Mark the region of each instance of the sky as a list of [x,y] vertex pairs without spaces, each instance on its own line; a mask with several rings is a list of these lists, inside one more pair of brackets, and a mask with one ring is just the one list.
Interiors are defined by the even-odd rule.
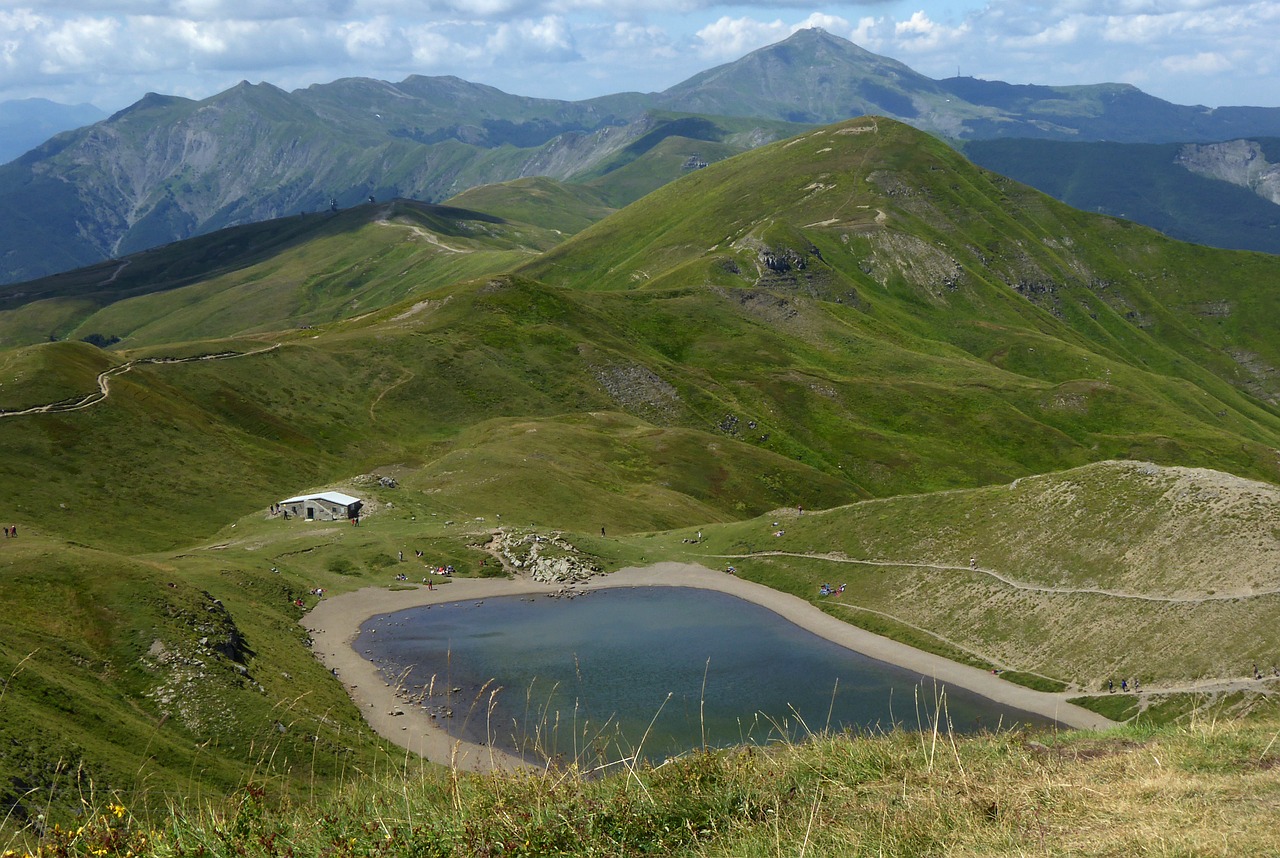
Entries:
[[1280,2],[1269,0],[892,0],[814,5],[796,0],[727,5],[710,0],[0,0],[0,100],[40,97],[67,104],[91,103],[108,112],[125,107],[151,91],[201,100],[247,79],[291,90],[354,75],[398,82],[411,74],[452,75],[521,95],[574,100],[623,91],[658,91],[808,27],[820,27],[936,79],[960,75],[1018,83],[1060,85],[1123,82],[1178,104],[1280,106]]

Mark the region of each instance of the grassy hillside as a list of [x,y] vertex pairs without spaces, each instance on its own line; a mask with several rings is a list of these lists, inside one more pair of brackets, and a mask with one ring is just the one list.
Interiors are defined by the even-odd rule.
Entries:
[[124,348],[231,336],[332,322],[386,306],[422,289],[502,269],[554,245],[560,237],[548,228],[508,222],[493,214],[399,200],[386,203],[368,203],[346,211],[288,218],[228,230],[106,264],[28,283],[8,296],[8,308],[0,312],[0,342],[19,345],[50,339],[85,339]]
[[306,592],[294,582],[240,568],[177,568],[169,561],[125,557],[65,543],[25,528],[0,551],[0,591],[8,610],[0,663],[5,682],[0,703],[0,739],[7,749],[0,766],[8,824],[31,824],[42,811],[61,819],[95,790],[117,794],[137,808],[162,806],[176,797],[219,797],[243,785],[251,771],[272,779],[288,794],[304,797],[310,783],[331,781],[372,764],[378,746],[364,737],[359,714],[306,650],[289,600]]
[[1271,809],[1278,797],[1273,722],[1233,723],[1206,719],[1181,728],[1130,728],[1105,736],[1082,734],[963,737],[909,735],[819,737],[807,743],[747,753],[714,751],[601,779],[535,776],[457,779],[405,765],[356,782],[334,799],[299,808],[273,809],[274,790],[255,783],[225,805],[203,810],[188,808],[152,815],[117,802],[91,804],[80,826],[54,832],[45,844],[59,854],[201,854],[266,856],[279,854],[582,855],[765,856],[783,854],[836,854],[1025,856],[1029,854],[1230,856],[1273,853],[1279,846]]
[[[1079,697],[1124,718],[1142,706],[1098,691],[1106,677],[1133,675],[1161,691],[1150,717],[1197,711],[1200,692],[1233,715],[1258,699],[1222,686],[1275,659],[1274,484],[1280,481],[1275,258],[1179,245],[1140,227],[1075,211],[967,163],[945,146],[900,124],[867,118],[706,166],[577,232],[600,198],[535,182],[492,191],[494,213],[397,203],[264,226],[263,247],[238,231],[135,258],[112,274],[80,273],[4,310],[0,326],[24,346],[0,351],[0,476],[19,537],[0,546],[6,598],[19,618],[0,640],[10,755],[0,759],[0,783],[15,818],[72,814],[84,773],[153,807],[174,794],[222,795],[260,776],[289,798],[319,793],[388,759],[340,688],[311,655],[297,621],[317,586],[331,592],[395,584],[399,552],[417,548],[467,574],[492,573],[479,546],[499,527],[558,530],[604,569],[666,557],[739,564],[742,574],[815,600],[819,581],[848,581],[845,599],[821,604],[846,620]],[[267,513],[275,500],[320,487],[352,492],[368,503],[364,524],[293,527]],[[21,340],[58,317],[71,340],[92,333],[122,337],[105,350],[84,342]],[[622,174],[680,141],[669,136],[614,173]],[[544,193],[553,210],[540,221],[535,200]]]
[[545,228],[571,235],[604,218],[615,210],[587,188],[542,177],[531,177],[472,188],[452,198],[450,204],[523,223],[536,223]]
[[[836,617],[976,665],[1053,678],[1078,693],[1104,692],[1107,680],[1139,678],[1147,690],[1142,706],[1157,705],[1164,695],[1200,695],[1199,706],[1253,685],[1255,665],[1269,677],[1280,656],[1272,626],[1280,609],[1280,491],[1272,484],[1243,480],[1223,473],[1126,462],[1111,462],[1017,480],[1010,485],[873,500],[824,511],[781,510],[757,519],[710,528],[696,550],[659,533],[632,541],[633,549],[645,555],[697,560],[712,567],[733,564],[741,575],[814,601]],[[822,599],[816,594],[823,581],[849,585],[839,598]]]

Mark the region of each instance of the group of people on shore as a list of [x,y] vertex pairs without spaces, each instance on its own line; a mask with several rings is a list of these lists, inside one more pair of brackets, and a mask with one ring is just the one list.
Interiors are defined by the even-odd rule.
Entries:
[[16,525],[10,526],[4,526],[4,534],[6,538],[16,538],[18,534]]
[[824,596],[841,595],[845,590],[846,584],[842,583],[837,588],[827,583],[823,583],[819,589],[819,595]]

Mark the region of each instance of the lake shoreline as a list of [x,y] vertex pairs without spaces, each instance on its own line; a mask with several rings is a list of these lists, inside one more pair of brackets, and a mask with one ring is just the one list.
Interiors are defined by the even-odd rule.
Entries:
[[[373,663],[358,653],[353,646],[362,624],[373,617],[415,607],[504,596],[551,595],[565,588],[527,580],[457,578],[429,589],[425,586],[397,591],[376,586],[324,599],[300,621],[312,635],[314,653],[338,677],[374,731],[387,740],[430,761],[466,771],[510,771],[530,767],[529,763],[495,748],[454,738],[422,708],[404,702]],[[578,591],[634,587],[673,586],[713,590],[733,595],[768,609],[812,633],[861,654],[966,689],[998,703],[1051,719],[1072,728],[1105,729],[1115,722],[1066,701],[1063,696],[1033,690],[1006,681],[993,674],[896,642],[840,621],[801,598],[694,564],[667,562],[644,567],[625,568],[575,586]]]

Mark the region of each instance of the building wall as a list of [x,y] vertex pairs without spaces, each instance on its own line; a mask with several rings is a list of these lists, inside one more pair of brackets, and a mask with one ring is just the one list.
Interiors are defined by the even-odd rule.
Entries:
[[314,498],[283,505],[285,510],[291,518],[296,517],[305,520],[309,518],[307,513],[308,509],[312,510],[311,519],[320,521],[347,520],[349,516],[348,506]]

